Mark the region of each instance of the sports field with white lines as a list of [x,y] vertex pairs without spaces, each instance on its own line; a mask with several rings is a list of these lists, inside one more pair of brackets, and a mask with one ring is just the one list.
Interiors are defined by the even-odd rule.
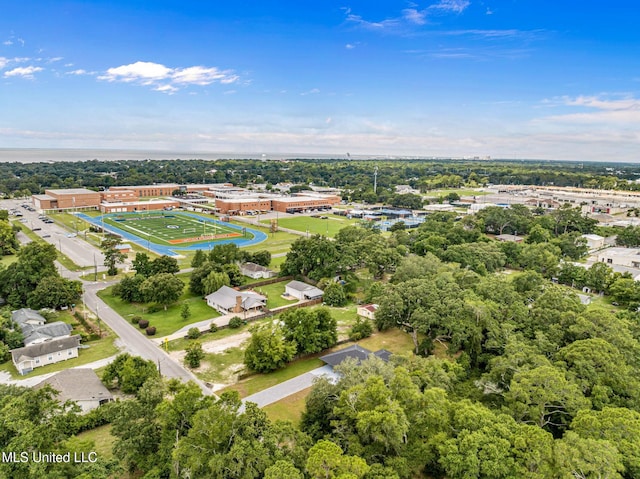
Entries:
[[105,215],[103,219],[105,224],[113,226],[156,244],[175,246],[233,238],[252,238],[251,233],[233,228],[223,223],[176,212],[160,211],[156,212],[147,212]]

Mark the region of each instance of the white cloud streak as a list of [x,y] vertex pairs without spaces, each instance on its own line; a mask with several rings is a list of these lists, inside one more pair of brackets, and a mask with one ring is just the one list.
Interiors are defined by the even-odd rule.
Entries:
[[105,74],[98,76],[99,80],[114,82],[132,83],[141,85],[152,86],[154,90],[166,93],[174,93],[182,87],[190,85],[206,86],[214,83],[227,84],[236,83],[240,77],[230,70],[221,70],[215,67],[194,66],[183,68],[171,68],[159,63],[139,61],[134,63],[108,69]]
[[5,72],[3,76],[6,78],[17,77],[21,77],[25,79],[33,79],[35,73],[45,70],[41,67],[29,66],[27,67],[18,67],[11,70]]

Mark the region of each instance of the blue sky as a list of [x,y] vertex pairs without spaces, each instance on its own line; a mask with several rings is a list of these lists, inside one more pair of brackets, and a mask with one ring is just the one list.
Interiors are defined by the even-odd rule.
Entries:
[[305,2],[271,1],[130,1],[2,0],[0,4],[0,148],[106,148],[225,152],[354,154],[432,156],[479,156],[640,162],[640,10],[632,1],[588,2],[534,0],[435,0],[427,2],[310,0]]

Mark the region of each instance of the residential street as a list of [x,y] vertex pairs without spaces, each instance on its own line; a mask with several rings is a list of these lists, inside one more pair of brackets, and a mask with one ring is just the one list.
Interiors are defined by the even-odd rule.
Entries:
[[172,360],[160,347],[141,334],[133,325],[110,308],[97,296],[97,292],[106,287],[109,283],[85,283],[84,301],[89,310],[93,312],[113,330],[120,339],[122,344],[126,345],[125,351],[153,361],[158,365],[163,376],[171,378],[177,378],[183,381],[194,380],[207,396],[213,394],[209,388],[193,374],[181,365]]

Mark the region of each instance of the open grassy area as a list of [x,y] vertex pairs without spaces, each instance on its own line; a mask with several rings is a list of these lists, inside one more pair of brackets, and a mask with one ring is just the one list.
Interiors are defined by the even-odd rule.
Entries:
[[[334,237],[340,229],[350,225],[357,224],[360,220],[354,219],[328,214],[321,214],[328,219],[315,218],[310,216],[302,216],[282,218],[278,219],[278,225],[282,227],[291,229],[305,233],[308,231],[310,235],[320,234],[330,237]],[[270,220],[262,220],[262,224],[270,224]]]
[[265,406],[263,409],[271,421],[284,420],[288,420],[297,425],[305,408],[305,400],[312,388],[307,388],[272,404]]
[[317,357],[326,353],[323,352],[307,358],[297,360],[287,365],[287,367],[270,373],[262,374],[254,374],[224,389],[223,391],[230,390],[238,391],[242,399],[243,398],[293,378],[297,376],[322,366],[324,363]]
[[274,283],[267,285],[255,287],[255,291],[266,296],[267,298],[267,308],[272,309],[278,307],[283,306],[297,302],[297,299],[289,300],[282,298],[282,295],[285,291],[285,287],[288,281],[284,281],[282,282]]
[[268,233],[268,237],[266,241],[244,248],[248,251],[254,252],[264,250],[268,251],[272,254],[285,253],[289,251],[292,243],[301,236],[299,236],[291,233],[280,231],[272,233],[266,228],[262,228],[251,225],[252,228]]
[[112,425],[108,424],[78,434],[77,437],[82,440],[88,440],[94,442],[95,448],[91,450],[96,452],[100,458],[111,459],[113,456],[113,446],[116,440],[116,439],[111,433]]
[[412,352],[414,346],[410,335],[399,329],[394,328],[381,332],[374,332],[373,335],[358,342],[359,345],[374,352],[380,349],[385,349],[396,354],[408,354]]
[[14,254],[15,255],[8,255],[4,256],[0,259],[0,263],[5,268],[18,260],[18,256]]
[[[149,307],[153,305],[146,303],[129,303],[112,294],[113,287],[106,288],[97,294],[113,309],[126,319],[131,319],[134,315],[138,315],[150,322],[150,326],[156,326],[156,336],[164,336],[172,333],[190,324],[201,321],[214,318],[219,316],[218,312],[208,306],[204,300],[198,296],[191,293],[188,289],[187,281],[182,275],[181,278],[185,283],[185,287],[183,293],[178,301],[168,306],[167,310],[161,309],[153,313],[149,313]],[[189,304],[191,316],[185,321],[180,315],[181,309],[184,303]],[[140,330],[143,335],[144,330]]]
[[243,369],[244,348],[234,347],[226,350],[220,353],[206,353],[201,365],[201,370],[195,371],[196,376],[204,381],[215,383],[228,383],[238,371]]

